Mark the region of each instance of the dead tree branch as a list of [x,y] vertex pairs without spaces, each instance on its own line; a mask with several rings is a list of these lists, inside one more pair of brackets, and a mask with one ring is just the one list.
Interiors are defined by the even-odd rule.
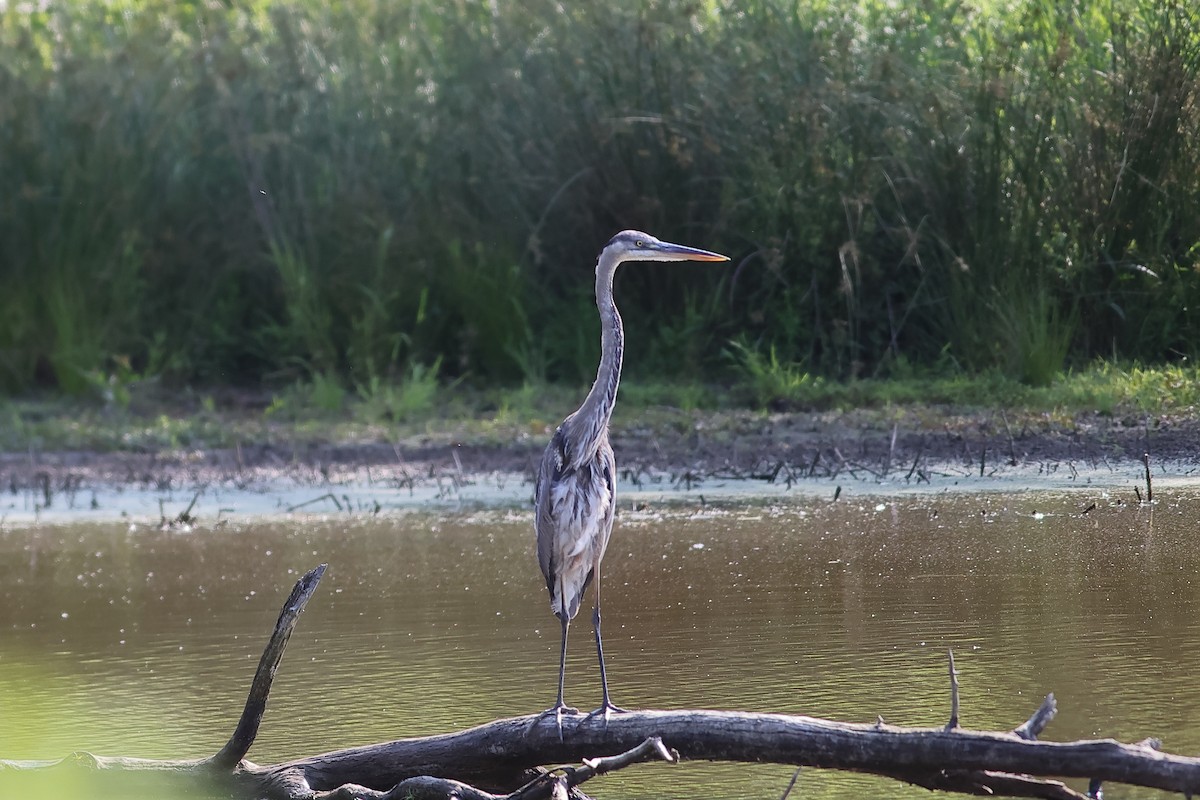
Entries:
[[320,564],[299,579],[284,605],[255,673],[244,709],[233,735],[223,747],[210,759],[209,764],[216,770],[230,771],[243,759],[255,740],[263,716],[274,677],[299,617],[326,570],[327,564]]

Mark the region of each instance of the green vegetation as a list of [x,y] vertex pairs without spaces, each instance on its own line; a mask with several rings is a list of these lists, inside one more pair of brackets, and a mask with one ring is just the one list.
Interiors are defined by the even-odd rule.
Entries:
[[[174,392],[165,397],[149,388],[133,387],[131,405],[100,408],[87,399],[0,399],[0,451],[147,451],[245,447],[261,443],[282,449],[329,443],[349,445],[385,442],[415,446],[460,442],[505,445],[530,437],[538,443],[585,392],[547,383],[485,390],[439,385],[418,374],[413,385],[406,381],[383,390],[383,397],[341,395],[331,404],[323,380],[294,384],[275,394],[228,392],[222,397]],[[746,408],[842,410],[862,409],[885,418],[902,408],[918,418],[979,410],[1007,409],[1014,421],[1026,415],[1067,419],[1080,412],[1133,416],[1194,414],[1200,403],[1200,367],[1121,367],[1100,363],[1060,377],[1047,387],[1033,387],[995,371],[976,376],[932,375],[838,381],[800,375],[790,366],[781,367],[784,374],[744,380],[733,390],[698,383],[624,382],[614,422],[617,429],[674,430],[690,426],[696,417],[709,418],[708,429],[719,428],[761,414]]]
[[[285,386],[279,408],[363,409],[370,420],[419,420],[421,409],[485,385],[583,384],[593,375],[599,346],[589,278],[597,250],[618,228],[635,227],[734,256],[731,268],[647,264],[622,271],[617,289],[630,333],[632,377],[691,384],[740,377],[761,405],[874,399],[871,378],[897,377],[932,403],[963,379],[905,381],[914,374],[983,375],[1017,396],[1101,358],[1157,364],[1198,354],[1200,288],[1200,10],[1184,0],[887,3],[881,0],[707,2],[507,3],[256,0],[252,2],[77,0],[4,6],[0,30],[0,391],[48,388],[129,404],[128,387],[151,378],[169,385]],[[706,404],[708,391],[694,386],[680,394],[685,406]]]

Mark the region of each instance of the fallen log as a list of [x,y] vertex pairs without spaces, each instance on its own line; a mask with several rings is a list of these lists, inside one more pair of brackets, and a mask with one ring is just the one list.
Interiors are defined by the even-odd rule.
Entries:
[[[787,714],[698,710],[640,710],[604,717],[579,714],[564,717],[561,739],[553,716],[538,714],[502,719],[461,731],[340,750],[264,767],[245,760],[261,724],[272,682],[291,633],[326,568],[321,565],[300,578],[285,604],[256,671],[243,713],[230,740],[213,756],[203,760],[165,761],[74,753],[58,761],[30,762],[0,761],[0,796],[17,796],[9,791],[43,775],[83,774],[90,790],[113,779],[153,784],[161,792],[162,780],[231,797],[280,800],[388,800],[406,798],[425,800],[526,800],[580,796],[577,786],[607,772],[649,759],[775,763],[872,773],[932,789],[974,794],[1078,800],[1095,795],[1104,781],[1118,782],[1189,794],[1200,792],[1200,759],[1160,752],[1155,739],[1127,745],[1110,739],[1067,742],[1038,741],[1037,737],[1057,712],[1052,694],[1022,725],[1010,731],[972,731],[958,727],[958,682],[950,654],[950,722],[942,728],[909,728],[884,723],[848,723]],[[1091,796],[1064,784],[1061,777],[1088,780]]]

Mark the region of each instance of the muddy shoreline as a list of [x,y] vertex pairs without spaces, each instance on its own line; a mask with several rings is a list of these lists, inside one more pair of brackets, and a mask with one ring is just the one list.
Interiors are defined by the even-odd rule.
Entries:
[[[682,413],[653,423],[627,421],[612,430],[622,482],[628,490],[651,486],[692,491],[722,481],[749,481],[765,488],[843,485],[861,488],[958,484],[968,480],[1008,480],[1015,491],[1061,484],[1064,480],[1129,485],[1142,468],[1142,455],[1148,453],[1157,475],[1186,479],[1200,474],[1200,420],[1183,417],[1086,414],[1064,415],[1005,412],[967,412],[927,408],[911,410],[762,414],[747,412]],[[457,496],[462,486],[494,485],[508,502],[520,505],[550,431],[546,429],[482,441],[461,440],[449,432],[415,435],[389,442],[246,443],[234,448],[112,452],[30,452],[0,454],[0,485],[8,499],[0,508],[10,518],[55,508],[99,508],[98,492],[142,492],[180,502],[192,491],[328,491],[339,511],[338,487],[352,486],[407,491],[414,504]],[[378,511],[384,504],[368,498],[357,505]],[[297,503],[278,501],[275,508],[294,511]],[[343,494],[346,506],[355,506],[351,496]]]

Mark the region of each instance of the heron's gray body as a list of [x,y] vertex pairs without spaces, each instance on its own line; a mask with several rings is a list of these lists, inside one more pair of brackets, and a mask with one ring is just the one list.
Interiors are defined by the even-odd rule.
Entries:
[[[539,562],[546,580],[553,613],[560,618],[571,619],[577,614],[583,595],[594,576],[595,568],[603,558],[612,531],[615,508],[615,457],[606,435],[602,434],[595,452],[579,464],[572,462],[564,437],[557,431],[542,460],[538,482],[538,514],[535,524],[539,534]],[[555,535],[541,536],[542,530],[553,530]]]
[[616,502],[616,463],[607,432],[618,390],[624,349],[622,320],[613,300],[613,277],[618,266],[625,260],[678,260],[727,261],[723,255],[660,241],[639,231],[623,231],[615,236],[601,252],[596,268],[596,300],[602,326],[601,357],[596,379],[582,405],[558,426],[540,461],[535,490],[535,522],[539,562],[550,596],[551,607],[562,626],[558,701],[549,711],[557,713],[561,732],[561,714],[568,710],[562,701],[568,622],[577,614],[586,588],[594,581],[596,586],[593,618],[603,691],[602,712],[618,710],[609,699],[600,628],[600,567],[612,532]]
[[575,617],[583,594],[593,578],[606,549],[612,531],[615,508],[615,457],[608,438],[608,427],[618,390],[624,349],[623,324],[612,298],[612,278],[619,261],[602,256],[597,264],[597,300],[602,322],[602,357],[596,381],[583,404],[558,427],[544,453],[539,469],[535,500],[539,562],[550,594],[552,611],[562,620]]

